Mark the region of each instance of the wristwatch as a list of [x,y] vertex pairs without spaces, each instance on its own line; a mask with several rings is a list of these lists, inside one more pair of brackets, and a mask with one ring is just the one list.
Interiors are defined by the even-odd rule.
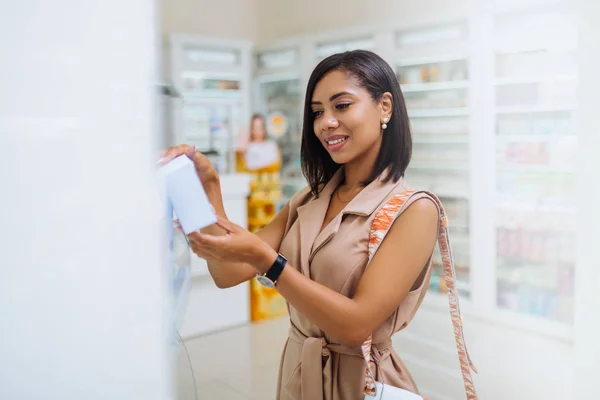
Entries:
[[286,266],[287,260],[283,255],[279,254],[278,253],[278,257],[270,268],[266,273],[257,275],[257,279],[259,283],[268,288],[274,288],[285,266]]

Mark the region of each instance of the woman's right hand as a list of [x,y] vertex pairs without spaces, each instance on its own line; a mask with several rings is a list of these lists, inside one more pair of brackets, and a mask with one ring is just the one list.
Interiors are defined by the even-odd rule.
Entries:
[[191,146],[186,144],[170,147],[162,152],[159,162],[160,165],[164,165],[173,159],[181,155],[187,155],[193,162],[198,176],[204,187],[207,191],[212,189],[215,185],[219,186],[219,176],[216,170],[208,158],[197,150],[195,146]]
[[[184,145],[169,147],[161,153],[160,165],[164,165],[178,156],[185,155],[193,161],[197,174],[204,188],[208,198],[216,213],[219,217],[226,220],[227,218],[222,199],[219,175],[210,161],[207,157],[196,150],[195,146]],[[256,275],[256,270],[250,264],[240,263],[221,262],[215,259],[211,259],[210,253],[203,254],[199,248],[197,255],[206,258],[209,271],[216,285],[221,288],[230,287],[250,279]],[[200,229],[202,233],[214,236],[222,236],[227,234],[227,231],[215,224]],[[190,239],[195,234],[190,234]]]

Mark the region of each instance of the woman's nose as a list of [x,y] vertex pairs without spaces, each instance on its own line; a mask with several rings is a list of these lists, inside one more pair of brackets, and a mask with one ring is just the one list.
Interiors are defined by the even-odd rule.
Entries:
[[328,131],[336,129],[339,125],[339,123],[337,119],[333,114],[328,113],[327,112],[322,120],[322,126],[321,128],[323,132]]

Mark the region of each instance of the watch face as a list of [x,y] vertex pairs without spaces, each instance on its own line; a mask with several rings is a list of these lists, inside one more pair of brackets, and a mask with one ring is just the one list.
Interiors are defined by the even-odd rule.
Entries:
[[257,278],[258,282],[264,286],[268,288],[274,288],[274,282],[270,280],[270,279],[263,275],[258,275]]

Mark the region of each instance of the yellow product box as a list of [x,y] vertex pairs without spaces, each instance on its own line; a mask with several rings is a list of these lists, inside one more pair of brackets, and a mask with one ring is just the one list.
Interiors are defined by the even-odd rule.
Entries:
[[288,313],[285,299],[274,289],[266,288],[259,283],[255,277],[250,282],[250,289],[251,321],[256,322],[284,316]]

